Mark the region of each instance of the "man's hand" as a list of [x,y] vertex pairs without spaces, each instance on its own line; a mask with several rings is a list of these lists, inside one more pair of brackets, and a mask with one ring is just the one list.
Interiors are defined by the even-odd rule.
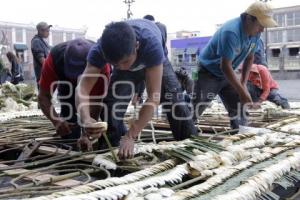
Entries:
[[54,125],[56,130],[56,133],[61,136],[65,136],[66,135],[71,134],[72,130],[72,128],[76,126],[76,124],[75,123],[71,123],[63,120],[60,120],[56,121]]
[[261,103],[260,102],[256,102],[251,105],[253,106],[250,106],[250,109],[252,109],[256,110],[261,108]]
[[77,147],[78,145],[79,150],[84,151],[91,151],[93,150],[92,143],[87,136],[82,135],[78,140],[77,143]]
[[251,96],[250,95],[247,91],[245,91],[241,94],[240,95],[240,101],[242,105],[251,105],[253,103],[252,100]]
[[107,130],[103,127],[96,126],[95,124],[97,121],[95,119],[91,118],[87,120],[86,120],[83,125],[84,131],[83,129],[84,133],[83,134],[88,137],[88,138],[92,140],[93,139],[95,139],[100,138],[104,131],[106,131]]
[[118,154],[119,158],[122,159],[132,158],[134,155],[134,139],[131,137],[127,135],[126,135],[122,137],[120,141],[120,146]]
[[139,101],[137,94],[135,94],[132,99],[131,103],[133,106],[137,106],[137,105]]

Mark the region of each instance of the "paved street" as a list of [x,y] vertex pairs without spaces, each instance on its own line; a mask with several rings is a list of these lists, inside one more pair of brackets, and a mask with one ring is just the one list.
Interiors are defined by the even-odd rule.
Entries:
[[300,101],[300,79],[296,79],[298,80],[275,80],[278,82],[279,86],[279,90],[282,95],[287,98],[291,101]]

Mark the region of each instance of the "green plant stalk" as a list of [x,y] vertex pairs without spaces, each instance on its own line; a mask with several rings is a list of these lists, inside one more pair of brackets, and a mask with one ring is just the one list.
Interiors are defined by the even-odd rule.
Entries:
[[116,163],[120,162],[119,161],[118,157],[116,155],[110,142],[107,136],[106,132],[104,132],[103,135],[106,142],[108,146],[113,158]]

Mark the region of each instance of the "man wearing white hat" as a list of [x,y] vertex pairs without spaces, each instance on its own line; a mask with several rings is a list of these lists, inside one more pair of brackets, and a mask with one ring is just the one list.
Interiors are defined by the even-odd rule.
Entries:
[[[247,104],[252,104],[252,100],[247,90],[247,83],[249,72],[253,62],[254,54],[256,48],[261,34],[265,28],[277,26],[276,22],[272,18],[272,8],[267,4],[259,1],[252,4],[238,17],[227,22],[216,32],[207,45],[199,55],[199,65],[198,78],[195,82],[194,87],[194,96],[193,101],[195,113],[195,118],[200,116],[204,111],[211,100],[217,95],[219,95],[223,102],[229,114],[230,120],[231,128],[235,129],[239,128],[239,125],[246,125],[247,121],[245,118],[243,110]],[[243,69],[241,79],[239,80],[233,71],[243,62]]]

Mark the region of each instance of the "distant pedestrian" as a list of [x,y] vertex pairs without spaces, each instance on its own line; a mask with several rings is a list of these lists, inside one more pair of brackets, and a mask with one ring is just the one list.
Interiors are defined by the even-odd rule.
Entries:
[[41,22],[37,24],[36,28],[38,32],[32,39],[31,42],[31,49],[33,57],[34,65],[34,70],[37,83],[39,83],[41,72],[42,66],[48,54],[49,54],[50,48],[46,40],[49,36],[49,32],[52,25],[49,25],[45,22]]
[[11,83],[15,84],[15,85],[24,80],[23,77],[23,72],[22,65],[20,61],[17,57],[13,52],[9,51],[6,55],[8,59],[11,64]]

